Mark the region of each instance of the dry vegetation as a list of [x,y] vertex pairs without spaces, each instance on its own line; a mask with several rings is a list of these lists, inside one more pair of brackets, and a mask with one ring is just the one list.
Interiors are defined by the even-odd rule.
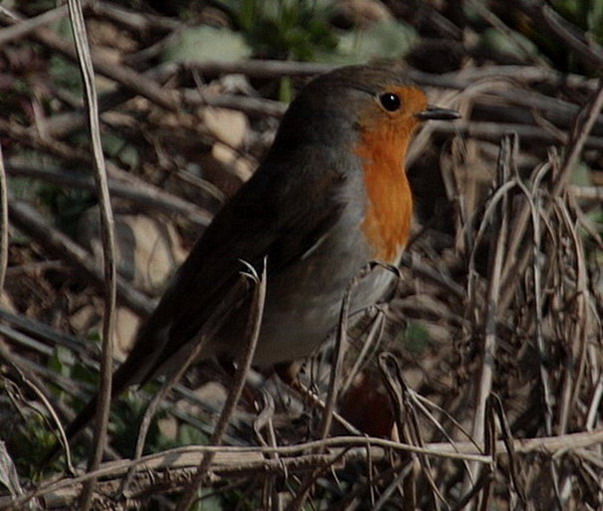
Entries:
[[[4,286],[0,351],[2,372],[0,480],[4,486],[1,508],[72,509],[87,483],[94,509],[173,509],[192,481],[203,482],[197,509],[603,509],[603,240],[603,128],[601,75],[603,54],[595,33],[589,40],[552,9],[535,2],[418,2],[409,10],[406,2],[338,1],[327,25],[304,38],[333,51],[334,24],[342,34],[356,28],[369,33],[374,23],[397,20],[414,26],[418,36],[406,52],[404,72],[427,89],[434,103],[459,109],[462,121],[425,127],[411,149],[409,173],[417,202],[415,235],[402,264],[397,293],[304,367],[303,388],[294,393],[274,376],[255,374],[235,411],[226,407],[218,419],[231,379],[213,365],[193,369],[160,405],[159,419],[150,429],[145,457],[131,461],[141,410],[158,387],[154,383],[114,405],[107,461],[92,473],[84,470],[91,439],[82,439],[72,453],[78,474],[70,476],[63,461],[40,469],[40,460],[53,443],[58,419],[64,424],[94,388],[100,355],[111,358],[111,351],[92,341],[103,337],[112,303],[106,285],[112,273],[98,263],[109,246],[98,225],[98,212],[113,208],[117,225],[117,254],[104,259],[117,262],[117,355],[127,349],[136,317],[147,314],[165,279],[222,202],[248,177],[271,140],[290,91],[331,65],[268,58],[307,58],[312,48],[292,42],[290,52],[276,51],[243,21],[233,23],[233,6],[255,2],[189,4],[188,21],[140,4],[136,10],[103,1],[85,10],[97,90],[109,203],[98,199],[103,165],[98,144],[90,143],[87,111],[77,69],[88,52],[79,57],[67,28],[74,21],[66,8],[19,1],[13,11],[0,7],[1,116],[0,129],[10,230],[2,223],[0,281]],[[188,27],[208,25],[247,30],[254,59],[231,62],[165,57]],[[494,30],[499,44],[486,44],[484,33]],[[324,439],[325,416],[332,420],[332,434]],[[592,17],[603,8],[591,1]],[[216,433],[216,423],[231,423]]]

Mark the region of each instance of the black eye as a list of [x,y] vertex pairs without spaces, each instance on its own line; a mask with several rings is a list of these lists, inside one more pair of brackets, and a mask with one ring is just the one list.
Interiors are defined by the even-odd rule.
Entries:
[[399,109],[401,105],[401,100],[396,94],[392,93],[385,93],[378,97],[382,105],[387,111],[393,112]]

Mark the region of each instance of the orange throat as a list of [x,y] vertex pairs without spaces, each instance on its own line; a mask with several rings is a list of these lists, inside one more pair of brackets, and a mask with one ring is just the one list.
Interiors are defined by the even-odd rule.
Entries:
[[404,167],[406,152],[412,129],[401,138],[399,132],[395,137],[391,131],[386,128],[378,131],[368,130],[363,132],[360,143],[356,148],[356,152],[363,162],[364,178],[367,194],[367,214],[362,226],[363,231],[374,248],[373,258],[384,262],[396,264],[410,236],[412,212],[412,196]]

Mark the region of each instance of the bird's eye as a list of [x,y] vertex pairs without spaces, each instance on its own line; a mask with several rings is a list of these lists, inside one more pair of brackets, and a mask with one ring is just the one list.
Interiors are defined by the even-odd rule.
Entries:
[[399,109],[401,105],[401,101],[399,96],[393,93],[385,93],[381,95],[380,94],[379,98],[381,105],[388,111],[393,112]]

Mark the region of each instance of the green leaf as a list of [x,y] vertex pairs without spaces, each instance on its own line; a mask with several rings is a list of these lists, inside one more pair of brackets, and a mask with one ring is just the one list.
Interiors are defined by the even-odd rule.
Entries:
[[312,61],[318,52],[330,52],[336,48],[337,38],[329,21],[329,14],[332,10],[331,1],[319,0],[281,0],[277,2],[263,2],[259,0],[228,0],[227,2],[253,51],[254,55],[263,58],[291,59],[305,61]]
[[111,133],[103,134],[102,143],[104,151],[113,158],[117,158],[122,165],[123,166],[129,166],[130,168],[134,168],[138,166],[140,161],[140,156],[138,148],[132,144],[131,144],[124,138]]
[[172,61],[179,62],[195,60],[209,60],[232,61],[242,60],[251,56],[251,50],[241,35],[224,28],[220,29],[208,26],[200,26],[186,29],[181,32],[167,44],[163,52],[163,61]]
[[417,40],[416,31],[410,26],[400,22],[392,21],[384,21],[372,25],[368,30],[359,29],[341,34],[336,54],[322,54],[320,60],[337,64],[355,64],[364,63],[373,59],[399,59],[403,57],[410,51]]
[[49,65],[48,70],[54,84],[62,88],[66,89],[73,94],[79,96],[83,96],[83,86],[80,71],[78,66],[59,55],[52,55],[49,60]]
[[196,428],[188,424],[182,424],[179,429],[178,434],[179,445],[207,445],[208,441],[207,436],[203,432]]
[[61,346],[57,346],[49,360],[48,365],[49,367],[58,373],[63,376],[69,377],[71,374],[71,369],[75,361],[75,357],[72,351],[66,348]]
[[226,508],[223,504],[219,494],[217,496],[212,488],[202,488],[198,490],[198,496],[199,500],[197,500],[191,509],[191,511],[223,511],[226,509],[234,509],[234,507],[230,507]]
[[592,185],[592,174],[590,168],[582,161],[578,161],[572,169],[571,176],[571,183],[577,185],[583,186],[587,186]]
[[416,356],[421,356],[430,346],[430,336],[425,326],[414,322],[409,322],[404,333],[405,343],[405,348]]
[[514,32],[514,37],[510,37],[496,29],[492,28],[485,30],[482,34],[482,40],[485,46],[493,49],[498,52],[516,56],[521,59],[531,55],[539,55],[539,51],[536,45],[529,39],[518,32]]

